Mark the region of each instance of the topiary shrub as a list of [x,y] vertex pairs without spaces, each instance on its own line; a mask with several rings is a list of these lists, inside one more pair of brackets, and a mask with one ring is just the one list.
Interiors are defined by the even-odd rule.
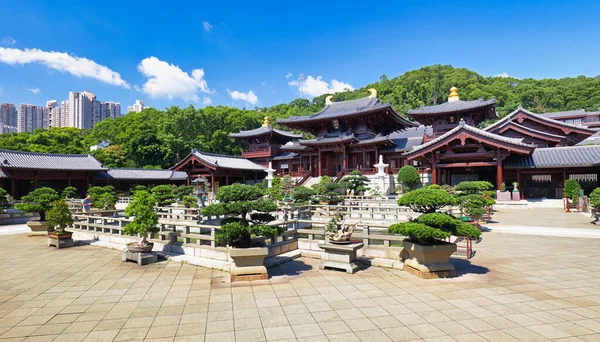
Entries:
[[76,188],[72,186],[67,186],[62,192],[61,196],[63,199],[67,199],[80,198],[80,196],[77,191],[77,188]]
[[391,225],[387,230],[391,233],[407,236],[411,240],[416,241],[422,244],[435,244],[437,240],[441,240],[451,236],[464,236],[473,239],[481,236],[481,231],[474,227],[457,219],[450,215],[441,213],[427,213],[410,222]]
[[314,190],[304,186],[298,186],[293,190],[292,195],[293,198],[296,199],[296,204],[307,204],[309,200],[314,197],[316,193]]
[[173,192],[172,186],[168,185],[158,185],[151,189],[152,194],[156,200],[156,206],[167,206],[175,202],[175,198]]
[[179,200],[183,200],[185,196],[187,196],[192,195],[194,188],[194,186],[189,185],[180,185],[180,186],[173,190],[172,191],[174,197]]
[[493,188],[493,186],[490,182],[484,181],[463,181],[456,185],[454,189],[456,191],[461,191],[470,194],[478,193],[484,191],[489,190]]
[[113,209],[118,199],[115,190],[113,186],[108,185],[103,187],[99,186],[94,186],[88,189],[88,193],[91,197],[92,205],[96,208],[101,208],[105,210]]
[[370,189],[367,185],[369,182],[369,178],[365,176],[358,170],[353,170],[349,176],[343,178],[339,185],[342,188],[353,190],[357,195]]
[[189,195],[185,196],[183,196],[182,201],[185,207],[188,208],[198,208],[198,200],[195,196]]
[[403,190],[408,191],[413,190],[414,186],[421,182],[421,176],[418,171],[414,166],[409,165],[405,165],[400,169],[397,177],[398,183],[402,186]]
[[34,212],[40,214],[40,221],[45,221],[46,216],[46,212],[51,209],[52,203],[60,198],[59,194],[53,189],[48,187],[42,187],[34,190],[22,197],[22,203],[16,204],[15,207],[17,210],[21,210],[27,212]]
[[4,210],[9,208],[11,204],[11,201],[7,191],[2,188],[0,188],[0,210]]
[[600,188],[595,188],[591,193],[589,197],[590,205],[590,206],[596,210],[600,210]]
[[148,233],[154,233],[158,232],[158,217],[154,209],[157,200],[150,192],[143,190],[138,190],[134,195],[132,200],[125,210],[125,215],[129,217],[134,217],[132,222],[129,223],[123,227],[123,232],[130,235],[134,234],[138,234],[142,236],[141,241],[135,245],[143,246],[141,247],[148,245],[147,238]]
[[445,190],[430,188],[423,188],[415,190],[403,195],[397,202],[399,206],[406,206],[416,212],[425,213],[432,213],[444,207],[456,204],[455,198],[446,192]]
[[316,200],[326,202],[329,204],[336,204],[342,201],[341,195],[338,191],[340,188],[340,184],[333,182],[329,176],[323,176],[320,181],[312,186],[316,193]]
[[578,198],[581,187],[578,181],[574,179],[569,179],[564,182],[564,194],[565,194],[567,198],[571,198],[573,202],[576,202]]
[[276,219],[270,212],[276,211],[277,207],[276,203],[270,200],[264,198],[265,192],[261,187],[247,185],[245,184],[236,183],[229,186],[220,187],[215,198],[221,202],[219,203],[210,205],[202,210],[203,215],[208,216],[218,216],[225,215],[229,217],[221,220],[222,226],[215,238],[217,243],[239,248],[247,248],[252,246],[251,235],[273,238],[282,233],[284,228],[280,226],[271,227],[266,224]]
[[481,194],[471,194],[469,195],[463,196],[458,199],[459,207],[463,213],[463,214],[471,216],[473,219],[477,219],[487,213],[487,211],[485,208],[488,204],[488,200]]
[[52,207],[48,210],[47,215],[47,222],[50,228],[53,228],[56,232],[60,233],[64,233],[65,229],[69,226],[73,224],[74,220],[71,211],[70,211],[67,203],[62,199],[54,201],[51,205]]

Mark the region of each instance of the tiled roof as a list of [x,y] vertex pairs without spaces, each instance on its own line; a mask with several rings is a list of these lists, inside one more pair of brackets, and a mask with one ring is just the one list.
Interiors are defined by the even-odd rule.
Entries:
[[284,145],[281,146],[281,149],[285,151],[294,151],[305,150],[310,149],[310,147],[301,145],[296,141],[297,142],[289,142]]
[[0,178],[10,178],[10,174],[4,170],[0,169]]
[[357,142],[353,144],[353,146],[358,145],[368,145],[372,144],[385,143],[392,144],[394,143],[390,140],[389,135],[381,136],[383,135],[377,135],[377,136],[366,139],[360,140]]
[[493,99],[487,100],[480,99],[469,101],[462,101],[462,100],[451,102],[446,102],[438,105],[428,106],[423,106],[418,109],[410,109],[408,112],[409,115],[424,115],[446,113],[455,112],[459,112],[479,108],[497,104],[496,103],[496,98],[491,98]]
[[600,131],[598,131],[598,132],[576,144],[576,146],[582,146],[595,144],[596,145],[600,145]]
[[401,138],[395,139],[391,139],[395,146],[387,148],[382,149],[378,150],[383,153],[396,152],[405,152],[410,150],[414,147],[422,144],[423,140],[423,136],[417,136],[413,137]]
[[276,129],[271,126],[263,126],[256,129],[245,131],[241,131],[237,133],[230,133],[229,136],[235,138],[245,138],[263,135],[266,134],[273,133],[292,139],[297,139],[302,138],[302,134],[296,134],[287,131]]
[[561,121],[555,120],[547,117],[547,116],[531,112],[519,106],[516,110],[506,116],[498,121],[484,128],[485,131],[489,131],[496,128],[501,126],[505,123],[511,120],[516,115],[520,112],[523,112],[527,114],[540,119],[540,120],[548,122],[548,123],[562,125],[562,126],[574,128],[591,132],[595,132],[596,130],[586,127],[588,126],[584,126],[573,124],[568,123]]
[[187,174],[183,171],[161,170],[127,168],[114,168],[104,172],[100,172],[97,174],[97,178],[119,180],[161,180],[165,181],[172,180],[184,180],[187,178]]
[[80,171],[98,171],[107,170],[100,162],[90,155],[68,154],[60,154],[40,153],[26,152],[7,150],[0,150],[0,168],[7,169],[26,169],[49,170]]
[[389,109],[393,111],[404,125],[410,127],[415,125],[415,124],[405,119],[395,112],[390,103],[383,103],[377,98],[364,97],[359,99],[338,102],[334,102],[324,107],[320,112],[306,116],[292,116],[286,119],[278,119],[277,124],[296,123],[307,122],[325,119],[329,120],[355,114],[372,112],[373,111],[384,109]]
[[583,115],[592,114],[599,114],[597,113],[588,113],[583,109],[579,109],[577,110],[563,111],[557,112],[541,113],[539,114],[549,118],[560,118],[575,117],[579,117]]
[[242,157],[209,153],[193,150],[192,153],[196,158],[209,165],[213,166],[217,168],[260,171],[264,171],[265,167],[250,161]]
[[552,134],[545,131],[542,131],[518,124],[519,123],[512,121],[513,122],[510,121],[505,123],[506,125],[511,124],[521,129],[523,129],[530,132],[543,135],[562,139],[566,137],[562,135],[560,135]]
[[518,146],[525,147],[534,148],[535,145],[523,143],[521,139],[508,138],[503,136],[491,133],[466,124],[461,120],[459,125],[454,128],[446,133],[424,144],[415,147],[411,150],[408,151],[404,154],[410,154],[435,144],[438,142],[443,140],[461,130],[465,130],[491,139],[507,143]]
[[575,167],[593,167],[600,166],[600,146],[570,146],[568,147],[538,148],[529,156],[524,156],[509,158],[504,162],[504,167],[509,168],[552,168]]
[[282,154],[282,155],[274,157],[273,160],[286,160],[293,159],[298,156],[298,154],[293,152],[286,152]]
[[302,145],[307,145],[309,146],[314,145],[331,144],[351,141],[356,140],[357,140],[354,134],[344,135],[346,134],[342,134],[338,136],[328,137],[317,137],[316,139],[304,140],[299,140],[298,143]]

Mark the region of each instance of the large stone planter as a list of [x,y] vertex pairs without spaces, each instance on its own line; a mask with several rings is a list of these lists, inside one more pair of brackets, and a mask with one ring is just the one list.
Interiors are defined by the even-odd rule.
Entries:
[[74,246],[74,242],[72,238],[72,232],[67,232],[59,233],[55,231],[53,231],[48,233],[48,247],[53,246],[57,248],[58,249],[72,247]]
[[498,201],[510,201],[512,200],[512,196],[511,192],[507,191],[501,191],[497,190],[496,199]]
[[268,254],[268,248],[258,247],[254,248],[231,248],[228,255],[233,259],[234,263],[230,268],[231,281],[243,281],[268,279],[268,275],[267,270],[263,263]]
[[417,242],[406,239],[403,242],[403,246],[408,256],[404,262],[404,270],[410,273],[426,279],[455,277],[456,273],[454,265],[449,262],[450,257],[457,249],[456,244],[440,241],[434,245],[429,245],[421,244]]
[[27,235],[30,236],[39,236],[44,235],[45,237],[49,231],[49,227],[46,221],[29,221],[28,220],[27,225],[31,230],[31,232]]
[[361,266],[356,263],[357,255],[357,251],[365,246],[362,242],[358,242],[346,244],[334,244],[330,242],[323,243],[318,246],[325,251],[322,261],[319,266],[320,269],[324,270],[329,268],[342,270],[348,273],[352,274],[359,270]]
[[520,193],[519,191],[513,191],[512,194],[512,200],[515,201],[519,201],[521,200]]

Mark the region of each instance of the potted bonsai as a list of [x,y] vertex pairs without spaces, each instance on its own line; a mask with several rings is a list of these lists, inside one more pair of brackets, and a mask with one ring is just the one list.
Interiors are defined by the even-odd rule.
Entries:
[[[566,202],[567,210],[569,213],[570,211],[570,205],[576,206],[578,200],[579,194],[581,187],[578,181],[574,179],[567,179],[564,183],[564,194]],[[571,202],[569,204],[569,200],[570,198]]]
[[175,202],[175,198],[172,187],[169,185],[159,185],[152,188],[151,191],[156,200],[156,205],[160,207],[168,206]]
[[410,165],[405,165],[399,170],[397,178],[398,183],[402,192],[408,192],[412,190],[415,186],[421,182],[421,176],[418,171],[414,166]]
[[323,205],[336,204],[342,201],[340,194],[338,191],[340,188],[340,184],[333,182],[329,176],[323,176],[320,181],[312,186],[316,193],[316,199]]
[[437,213],[442,208],[456,204],[455,198],[442,189],[428,187],[415,190],[403,195],[398,201],[398,205],[408,207],[414,211],[424,214],[412,221],[404,223],[393,224],[387,229],[390,233],[408,236],[403,241],[404,252],[402,254],[405,263],[404,269],[423,278],[450,277],[455,276],[455,267],[449,261],[450,256],[457,250],[456,244],[441,240],[453,235],[473,238],[481,236],[479,230],[449,215]]
[[38,213],[40,217],[39,221],[28,221],[27,225],[28,225],[32,232],[48,232],[48,225],[46,221],[46,213],[51,207],[51,203],[59,199],[60,197],[58,193],[54,189],[46,187],[42,187],[34,190],[22,197],[22,203],[16,204],[15,209],[33,213]]
[[500,201],[510,201],[512,198],[511,193],[506,190],[506,184],[503,182],[502,182],[499,190],[496,191],[496,198]]
[[590,193],[589,200],[592,212],[592,216],[596,219],[592,222],[596,225],[599,220],[600,216],[600,188],[596,188]]
[[100,210],[105,211],[100,213],[102,215],[109,215],[112,213],[110,211],[114,209],[116,204],[118,200],[115,190],[114,186],[106,186],[102,187],[98,186],[94,186],[88,189],[88,193],[91,197],[92,205],[96,210],[96,211]]
[[64,199],[69,199],[80,198],[76,188],[72,186],[68,186],[62,191],[61,196]]
[[51,207],[46,214],[47,218],[48,226],[53,230],[48,233],[48,245],[58,247],[56,248],[73,247],[72,233],[65,231],[65,228],[73,224],[74,220],[71,211],[70,211],[67,203],[62,198],[51,203]]
[[517,182],[513,182],[512,199],[514,201],[518,201],[522,198],[520,198],[520,194],[519,187],[518,189],[519,183]]
[[357,195],[362,195],[366,191],[370,189],[367,185],[369,182],[369,178],[365,176],[358,170],[353,170],[349,176],[343,178],[339,185],[341,187],[351,191]]
[[276,218],[270,213],[278,209],[275,202],[265,198],[265,191],[260,187],[237,183],[231,185],[220,187],[215,197],[220,203],[210,205],[202,210],[203,216],[226,216],[221,222],[221,228],[215,237],[217,244],[228,246],[229,254],[234,263],[230,268],[231,280],[243,280],[268,279],[267,269],[262,265],[269,252],[264,243],[265,238],[275,238],[282,233],[284,228],[280,226],[272,226],[266,225]]
[[132,221],[123,227],[123,232],[130,235],[137,234],[142,237],[141,242],[127,243],[127,250],[132,253],[147,253],[151,252],[154,244],[147,241],[147,235],[158,232],[158,217],[154,209],[156,202],[156,200],[152,194],[147,191],[139,190],[134,194],[133,199],[129,204],[125,210],[125,215],[129,217],[133,217]]

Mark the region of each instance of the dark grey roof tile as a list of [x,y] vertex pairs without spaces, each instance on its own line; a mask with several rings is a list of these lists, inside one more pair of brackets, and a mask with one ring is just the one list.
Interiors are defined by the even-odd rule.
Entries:
[[7,169],[27,169],[50,170],[79,171],[99,171],[107,169],[97,160],[92,155],[39,153],[5,150],[0,150],[0,168]]

